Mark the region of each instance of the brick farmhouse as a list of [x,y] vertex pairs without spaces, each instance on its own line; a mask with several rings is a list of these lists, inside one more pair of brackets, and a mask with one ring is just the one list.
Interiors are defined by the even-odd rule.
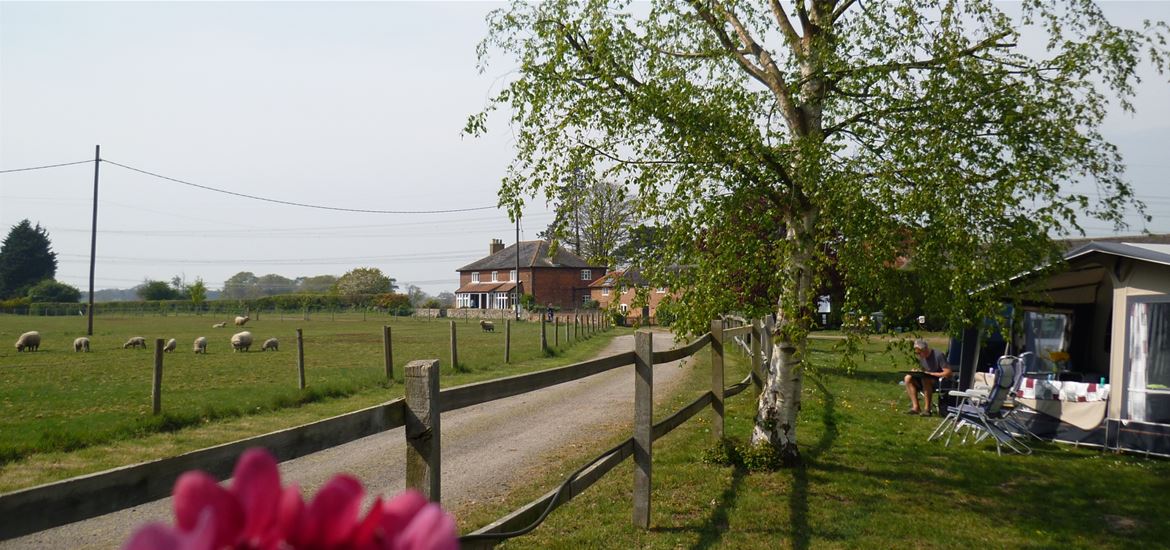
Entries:
[[[590,285],[591,298],[600,304],[600,308],[607,309],[616,306],[621,313],[626,316],[628,321],[647,318],[653,322],[658,307],[662,300],[668,296],[677,297],[666,287],[651,287],[636,267],[608,273]],[[636,306],[638,292],[646,293],[646,301],[645,305]]]
[[[591,299],[590,284],[606,274],[606,266],[592,264],[560,246],[554,255],[550,256],[550,241],[524,241],[505,247],[502,241],[494,238],[490,243],[488,256],[459,268],[460,285],[456,293],[456,308],[495,309],[513,309],[517,279],[523,294],[533,295],[538,305],[569,309],[577,308]],[[517,273],[517,248],[519,252],[519,273]]]

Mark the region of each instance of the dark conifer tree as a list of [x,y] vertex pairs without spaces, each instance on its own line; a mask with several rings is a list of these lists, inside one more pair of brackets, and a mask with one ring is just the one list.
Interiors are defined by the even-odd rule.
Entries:
[[27,218],[12,227],[0,248],[0,298],[10,298],[24,296],[29,289],[41,281],[55,278],[57,266],[56,253],[52,251],[48,232],[38,224],[34,227]]

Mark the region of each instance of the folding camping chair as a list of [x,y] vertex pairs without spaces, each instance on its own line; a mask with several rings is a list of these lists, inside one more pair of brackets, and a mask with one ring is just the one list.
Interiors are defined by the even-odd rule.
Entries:
[[992,386],[987,390],[950,391],[949,395],[960,399],[959,403],[949,411],[927,440],[932,441],[946,436],[944,444],[948,446],[953,436],[960,435],[959,442],[964,444],[969,439],[979,443],[989,437],[995,441],[998,454],[1002,455],[1003,446],[1021,454],[1030,454],[1032,450],[1012,433],[1019,430],[1018,422],[1010,418],[1012,409],[1004,408],[1004,402],[1019,387],[1024,375],[1023,360],[1014,356],[1003,356],[997,362],[997,368]]

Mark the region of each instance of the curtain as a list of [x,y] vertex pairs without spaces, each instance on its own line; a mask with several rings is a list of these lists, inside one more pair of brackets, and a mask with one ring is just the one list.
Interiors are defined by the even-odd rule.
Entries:
[[1147,381],[1149,338],[1149,312],[1151,303],[1135,303],[1129,319],[1130,328],[1129,352],[1130,361],[1127,397],[1128,397],[1127,415],[1130,420],[1139,421],[1146,421],[1146,396],[1145,392]]

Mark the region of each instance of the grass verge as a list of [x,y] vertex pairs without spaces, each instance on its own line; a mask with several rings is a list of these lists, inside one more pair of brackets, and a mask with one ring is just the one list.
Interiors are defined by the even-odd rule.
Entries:
[[[997,456],[992,443],[947,447],[925,440],[940,419],[904,416],[905,398],[896,373],[905,356],[886,353],[881,342],[868,346],[865,360],[852,374],[839,369],[831,341],[814,341],[797,432],[804,463],[800,468],[770,472],[751,472],[703,463],[702,452],[713,447],[707,414],[697,417],[655,443],[651,529],[645,531],[631,526],[632,464],[628,460],[569,504],[557,510],[534,533],[506,542],[505,548],[947,548],[959,547],[1088,548],[1162,548],[1170,538],[1170,515],[1164,496],[1170,487],[1170,462],[1053,443],[1036,444],[1032,456]],[[585,452],[556,459],[546,477],[512,493],[501,503],[485,505],[464,513],[459,522],[465,532],[485,524],[555,487],[562,477],[593,456]],[[728,401],[727,434],[741,440],[748,440],[755,406],[750,390]],[[659,419],[706,389],[705,362],[698,362],[687,390],[670,406],[655,410]],[[745,373],[742,359],[734,358],[730,372]]]

